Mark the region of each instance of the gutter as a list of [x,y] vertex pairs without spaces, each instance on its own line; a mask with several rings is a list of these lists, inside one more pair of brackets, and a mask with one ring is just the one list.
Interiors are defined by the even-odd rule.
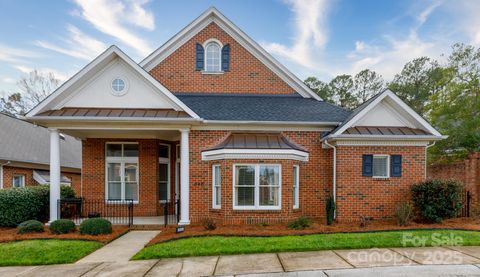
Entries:
[[333,190],[332,192],[334,200],[335,205],[334,216],[334,220],[336,217],[336,213],[337,209],[336,202],[336,164],[336,158],[337,150],[335,146],[331,145],[328,141],[329,140],[324,140],[323,143],[331,148],[333,148]]

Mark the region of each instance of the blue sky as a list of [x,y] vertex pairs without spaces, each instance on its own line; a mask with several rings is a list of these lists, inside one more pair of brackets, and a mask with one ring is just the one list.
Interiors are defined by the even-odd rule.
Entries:
[[352,75],[366,67],[375,70],[389,80],[400,70],[404,63],[416,57],[427,55],[442,60],[441,53],[448,53],[452,44],[458,41],[480,46],[480,18],[475,13],[480,10],[480,1],[472,0],[430,0],[378,1],[370,0],[244,0],[240,1],[226,0],[187,0],[183,1],[147,0],[71,0],[67,1],[9,0],[0,0],[0,91],[12,91],[19,77],[32,69],[53,73],[63,81],[75,73],[111,44],[117,45],[138,62],[180,30],[211,5],[215,6],[245,32],[259,43],[301,78],[316,76],[325,81],[338,74],[347,73]]

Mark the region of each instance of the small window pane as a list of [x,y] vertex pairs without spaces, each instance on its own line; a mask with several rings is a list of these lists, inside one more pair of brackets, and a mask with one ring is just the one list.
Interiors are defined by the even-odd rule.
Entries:
[[135,201],[138,201],[138,183],[134,182],[129,182],[125,183],[125,199],[131,200],[129,199],[131,199]]
[[111,200],[120,200],[121,198],[121,182],[108,182],[108,199]]
[[236,190],[236,197],[237,195],[236,204],[238,206],[253,206],[254,204],[254,187],[237,187]]
[[108,166],[108,182],[121,182],[121,164],[119,163],[109,163]]
[[299,179],[298,181],[299,168],[298,166],[294,166],[293,169],[293,206],[294,208],[298,208],[299,204]]
[[279,204],[279,188],[277,187],[272,187],[264,186],[259,188],[260,206],[278,206]]
[[277,166],[260,166],[260,186],[278,186],[279,184],[279,167]]
[[107,156],[110,157],[121,157],[122,155],[122,144],[107,144]]
[[167,145],[161,145],[163,144],[159,145],[159,158],[169,158],[169,146]]
[[220,71],[220,46],[216,43],[212,42],[207,45],[206,50],[206,66],[205,70],[211,72]]
[[254,178],[255,180],[255,168],[252,166],[237,166],[236,169],[236,186],[251,186],[253,187],[255,183]]
[[24,187],[25,183],[24,185],[25,180],[23,175],[15,175],[17,176],[13,176],[12,184],[13,182],[13,187],[18,187],[16,188]]
[[127,157],[138,157],[138,144],[124,144],[124,156]]
[[388,177],[388,167],[387,169],[388,161],[388,156],[374,156],[373,159],[373,176],[378,177]]
[[135,163],[125,163],[125,182],[136,182],[137,180],[137,164]]
[[168,200],[168,165],[166,164],[159,164],[159,196],[160,200],[164,201]]
[[220,166],[214,166],[214,197],[215,197],[214,201],[214,205],[218,207],[221,205],[221,181]]

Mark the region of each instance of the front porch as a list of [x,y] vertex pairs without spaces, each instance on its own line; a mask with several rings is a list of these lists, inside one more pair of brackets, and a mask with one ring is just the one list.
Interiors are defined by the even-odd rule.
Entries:
[[[82,205],[77,204],[75,217],[69,216],[79,225],[85,218],[98,216],[108,219],[114,224],[131,225],[136,226],[177,224],[186,225],[190,223],[189,210],[189,129],[169,130],[165,129],[136,131],[132,130],[113,130],[109,132],[102,130],[82,130],[74,129],[61,131],[81,137],[83,149],[82,170],[82,184],[77,194],[82,200]],[[63,200],[59,201],[55,193],[60,184],[55,185],[56,161],[60,155],[56,147],[60,140],[59,129],[51,129],[51,168],[50,172],[52,181],[51,206],[50,221],[66,217]]]

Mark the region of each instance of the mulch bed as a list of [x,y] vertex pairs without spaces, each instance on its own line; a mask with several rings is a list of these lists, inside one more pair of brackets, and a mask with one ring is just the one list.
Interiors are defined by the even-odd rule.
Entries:
[[111,234],[99,235],[96,236],[92,235],[83,235],[78,231],[78,227],[75,232],[66,234],[54,234],[49,231],[48,228],[45,228],[45,232],[39,233],[17,234],[17,228],[0,228],[0,242],[6,242],[23,240],[38,239],[62,239],[83,240],[87,240],[96,241],[100,242],[105,243],[109,242],[119,237],[128,232],[129,228],[128,226],[113,225]]
[[162,232],[149,242],[147,246],[162,242],[188,237],[207,236],[275,236],[298,235],[336,233],[357,232],[380,231],[419,229],[453,229],[480,230],[480,219],[476,218],[455,218],[446,220],[438,224],[430,224],[413,222],[407,226],[399,226],[396,221],[392,220],[376,221],[369,222],[366,227],[361,227],[358,222],[335,223],[331,225],[322,224],[318,222],[314,222],[310,227],[302,230],[296,230],[288,229],[286,224],[274,224],[266,226],[256,225],[217,225],[217,229],[208,231],[202,225],[196,225],[186,226],[183,233],[175,233],[175,226],[170,226],[162,230]]

